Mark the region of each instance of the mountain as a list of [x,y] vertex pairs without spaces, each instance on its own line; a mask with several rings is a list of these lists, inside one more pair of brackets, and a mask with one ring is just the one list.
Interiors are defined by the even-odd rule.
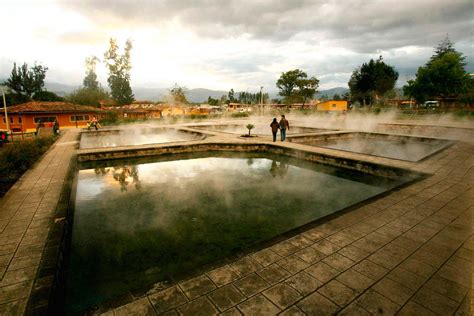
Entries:
[[206,89],[202,88],[199,88],[195,89],[191,89],[186,92],[186,96],[189,102],[206,102],[209,96],[214,99],[219,99],[223,96],[221,95],[226,95],[227,97],[228,91],[223,91]]
[[[132,89],[136,99],[138,100],[161,101],[168,93],[168,88],[154,88],[132,87]],[[190,89],[186,92],[186,96],[189,102],[206,102],[209,96],[215,99],[220,99],[222,95],[227,95],[227,91],[222,91],[199,88],[195,89]],[[65,95],[70,93],[80,86],[75,86],[69,85],[53,82],[46,82],[45,85],[47,90],[55,93],[61,96],[65,96]]]
[[[214,99],[220,99],[222,95],[227,95],[229,91],[207,89],[203,88],[197,88],[193,89],[189,89],[186,93],[187,100],[194,103],[206,102],[209,96]],[[154,88],[132,87],[133,92],[137,100],[161,101],[168,93],[168,88]],[[56,82],[52,82],[46,81],[45,84],[46,89],[59,95],[64,96],[81,87],[79,86],[69,85]],[[329,98],[332,98],[336,93],[341,96],[350,90],[348,88],[340,87],[330,89],[322,90],[317,93],[315,97],[318,99],[325,95]],[[276,91],[270,91],[269,95],[271,99],[277,98],[281,98]],[[238,95],[240,91],[236,91],[234,95]],[[6,78],[0,80],[1,83],[6,80]]]
[[315,97],[318,99],[325,95],[326,96],[330,99],[333,98],[334,95],[337,94],[340,96],[341,96],[347,92],[349,92],[349,89],[347,88],[341,87],[338,87],[329,89],[325,90],[322,90],[317,93]]

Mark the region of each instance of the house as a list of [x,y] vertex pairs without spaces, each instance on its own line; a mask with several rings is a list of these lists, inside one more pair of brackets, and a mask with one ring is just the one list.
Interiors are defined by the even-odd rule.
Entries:
[[104,107],[104,109],[118,113],[119,116],[124,118],[131,119],[159,118],[163,117],[162,116],[161,112],[161,107],[157,105],[150,101],[136,101],[131,104],[120,106],[114,106]]
[[347,111],[348,107],[348,101],[344,100],[329,100],[324,102],[316,104],[317,110],[320,111]]
[[[36,124],[40,121],[45,124],[52,124],[56,119],[61,128],[85,127],[88,121],[94,117],[100,117],[105,113],[103,110],[90,106],[83,106],[66,102],[56,102],[32,101],[25,103],[8,107],[7,112],[10,130],[14,132],[32,132],[36,131]],[[5,113],[1,110],[0,117],[0,130],[7,130],[7,126],[5,117]]]
[[162,109],[162,115],[163,117],[176,116],[184,116],[185,114],[185,109],[180,107],[172,106],[163,106]]
[[186,115],[204,116],[206,116],[210,114],[210,110],[207,108],[193,107],[195,108],[191,108],[186,111]]

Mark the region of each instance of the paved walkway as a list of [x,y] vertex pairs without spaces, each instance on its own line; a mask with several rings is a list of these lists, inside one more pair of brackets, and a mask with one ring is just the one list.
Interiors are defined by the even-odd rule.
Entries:
[[[470,301],[472,254],[474,250],[472,235],[472,213],[474,209],[474,144],[459,143],[415,166],[417,170],[433,174],[429,177],[291,238],[211,271],[163,290],[151,291],[144,296],[132,298],[128,304],[106,312],[107,315],[154,314],[212,315],[221,313],[227,315],[270,315],[280,313],[284,315],[324,315],[336,313],[343,315],[398,314],[405,315],[469,315]],[[59,205],[71,158],[75,153],[74,144],[78,132],[70,130],[64,135],[35,168],[27,172],[0,202],[0,314],[23,314],[26,309],[27,299],[34,300],[36,309],[27,311],[42,313],[41,306],[47,305],[47,295],[42,290],[52,283],[51,269],[42,270],[41,255],[57,248],[57,244],[46,245],[48,233],[63,221],[54,215],[63,206]]]
[[56,227],[60,229],[63,221],[54,215],[58,213],[59,202],[62,197],[63,185],[66,181],[71,159],[75,152],[75,144],[78,134],[78,130],[67,130],[34,167],[26,172],[7,193],[0,201],[0,315],[21,315],[25,313],[29,297],[34,304],[27,312],[42,314],[47,305],[57,261],[45,262],[45,258],[56,258],[59,247],[59,242],[47,244],[48,236]]

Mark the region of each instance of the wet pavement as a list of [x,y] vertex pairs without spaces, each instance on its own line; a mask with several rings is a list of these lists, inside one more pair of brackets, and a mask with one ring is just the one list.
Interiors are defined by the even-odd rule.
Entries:
[[[164,289],[157,287],[144,295],[130,296],[115,308],[102,307],[95,312],[111,315],[152,314],[210,315],[216,314],[235,315],[306,315],[368,315],[372,314],[429,315],[470,315],[471,299],[473,239],[472,234],[472,215],[474,208],[474,144],[466,142],[459,142],[429,158],[417,163],[398,162],[406,168],[430,174],[427,178],[392,192],[349,212],[273,245],[207,272]],[[76,153],[77,130],[68,130],[34,167],[25,174],[0,201],[0,315],[45,312],[53,280],[55,262],[47,262],[58,252],[59,240],[49,238],[52,232],[61,228],[62,214],[67,208],[66,200],[70,192],[67,188],[68,172]],[[280,146],[302,148],[299,144],[286,143]],[[369,159],[377,164],[377,158]],[[382,163],[390,163],[382,158]]]

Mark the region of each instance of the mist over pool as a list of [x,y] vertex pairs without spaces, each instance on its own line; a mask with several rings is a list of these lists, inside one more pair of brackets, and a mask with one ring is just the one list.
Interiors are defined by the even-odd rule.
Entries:
[[93,168],[79,171],[75,205],[69,285],[67,302],[69,311],[78,311],[132,290],[157,282],[174,281],[194,273],[207,265],[234,256],[274,237],[395,187],[402,182],[284,157],[268,154],[207,153],[203,154],[175,155],[150,162],[110,163]]

